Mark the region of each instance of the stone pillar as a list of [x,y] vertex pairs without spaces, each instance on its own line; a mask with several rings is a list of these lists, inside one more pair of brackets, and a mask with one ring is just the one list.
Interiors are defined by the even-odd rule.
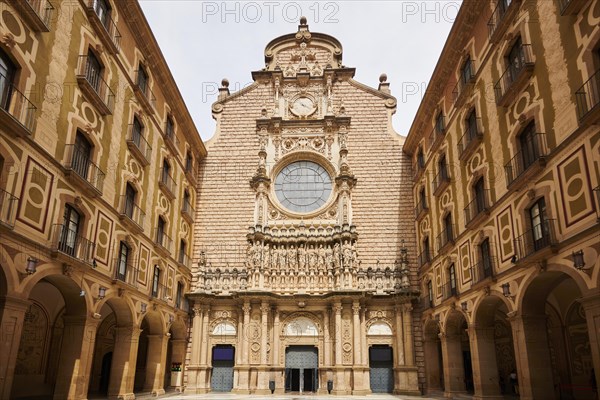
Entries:
[[453,398],[455,394],[462,393],[466,393],[464,369],[463,359],[460,336],[454,335],[440,334],[442,353],[445,393],[445,397]]
[[273,353],[272,365],[276,367],[280,365],[279,359],[280,341],[280,319],[278,307],[274,307],[273,311],[274,311],[273,337],[273,344],[272,355]]
[[200,364],[198,377],[197,392],[200,393],[206,393],[209,389],[209,372],[208,374],[209,367],[208,363],[209,345],[209,334],[208,330],[210,310],[210,306],[204,306],[202,313],[202,336],[200,354]]
[[405,362],[407,366],[415,366],[414,351],[414,347],[412,327],[412,304],[404,304],[402,310],[402,317],[404,329],[404,342]]
[[116,327],[115,344],[114,348],[110,374],[108,394],[109,399],[134,399],[133,391],[137,358],[139,339],[142,330],[135,325],[130,327]]
[[25,313],[30,304],[27,300],[11,297],[0,298],[0,307],[3,311],[0,323],[0,328],[2,333],[0,337],[0,398],[5,399],[10,398],[17,356],[19,348],[24,320]]
[[[367,330],[366,326],[367,314],[367,309],[363,308],[361,312],[361,343],[362,365],[368,368],[369,362],[369,353],[367,339]],[[367,374],[365,382],[369,382],[368,369]]]
[[249,394],[249,344],[247,335],[247,331],[249,328],[250,322],[251,304],[249,301],[245,301],[242,308],[243,314],[243,325],[242,330],[237,334],[241,335],[241,353],[242,353],[240,366],[237,368],[238,372],[238,384],[237,388],[234,388],[233,392],[237,394]]
[[469,334],[472,364],[473,368],[474,394],[474,399],[503,399],[500,389],[495,344],[493,327],[483,327],[471,326],[469,329]]
[[517,364],[517,368],[519,392],[521,400],[546,399],[550,400],[555,399],[555,392],[553,376],[551,368],[551,357],[548,344],[547,331],[547,319],[546,315],[518,315],[509,318],[512,328],[515,351],[515,357]]
[[193,313],[194,315],[192,323],[190,365],[186,366],[187,379],[187,383],[185,391],[187,393],[196,394],[198,387],[198,374],[200,362],[200,355],[202,344],[202,308],[197,305],[193,307]]
[[[181,363],[182,367],[184,365],[186,356],[186,352],[187,340],[183,339],[171,339],[172,349],[171,362],[176,363]],[[174,388],[179,391],[182,391],[182,386],[175,386],[169,379],[169,386]],[[168,374],[172,365],[165,365]]]
[[395,311],[396,337],[396,350],[394,353],[396,361],[396,366],[405,366],[405,348],[403,328],[402,319],[403,312],[401,306],[396,306]]
[[67,316],[63,316],[64,322],[64,326],[61,351],[54,394],[54,399],[62,399],[71,398],[78,399],[87,398],[87,392],[93,357],[96,333],[97,328],[99,321],[83,316]]
[[585,312],[588,329],[589,340],[596,382],[600,387],[600,295],[594,294],[595,295],[586,296],[578,300],[582,305]]
[[270,305],[266,302],[262,302],[260,307],[261,315],[261,353],[260,355],[261,365],[258,372],[258,378],[256,394],[270,394],[270,391],[268,387],[269,377],[267,346],[268,346],[268,314],[270,310]]
[[[421,395],[419,387],[418,369],[415,364],[413,334],[412,306],[409,302],[396,306],[397,354],[396,359],[398,364],[395,368],[395,383],[394,394],[400,394],[416,396]],[[437,367],[432,367],[437,370],[438,382],[437,386],[439,386],[439,358],[435,358]],[[439,354],[436,340],[435,355]],[[425,370],[429,372],[427,364]],[[432,345],[430,343],[430,351]]]
[[164,334],[158,334],[156,335],[148,335],[148,344],[146,366],[146,374],[144,386],[144,392],[150,392],[156,396],[161,395],[165,393],[164,386],[164,377],[168,342],[170,338]]
[[360,315],[361,308],[358,301],[354,301],[352,306],[353,316],[353,357],[354,361],[353,372],[353,386],[352,395],[363,395],[367,393],[364,383],[364,376],[362,364],[362,349]]
[[331,348],[330,325],[330,320],[329,315],[330,309],[327,307],[323,313],[324,335],[324,353],[323,358],[325,367],[328,368],[331,366]]
[[342,315],[341,317],[342,309],[342,305],[339,301],[334,303],[333,309],[335,314],[335,374],[333,394],[340,394],[342,395],[347,393],[346,386],[347,388],[347,383],[344,378],[344,373],[342,357]]

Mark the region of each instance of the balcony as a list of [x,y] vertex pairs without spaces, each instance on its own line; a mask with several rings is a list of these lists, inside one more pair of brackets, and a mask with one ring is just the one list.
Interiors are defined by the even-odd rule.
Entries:
[[64,165],[66,174],[70,181],[84,191],[88,195],[92,197],[102,196],[105,173],[95,164],[90,160],[88,154],[78,148],[73,143],[65,146],[67,160]]
[[161,252],[165,257],[170,256],[171,252],[172,244],[172,239],[162,231],[155,227],[153,238],[154,236],[154,242],[155,246],[154,246],[157,251]]
[[450,298],[458,296],[459,292],[457,286],[455,282],[453,283],[449,281],[442,286],[442,291],[443,301],[450,299]]
[[90,59],[88,55],[80,55],[79,57],[77,73],[77,81],[84,95],[95,107],[101,115],[108,115],[113,113],[115,101],[115,95],[106,82],[102,77],[100,72],[90,63]]
[[562,15],[569,15],[578,14],[585,4],[586,4],[587,0],[557,0],[558,4]]
[[523,90],[532,74],[535,64],[533,60],[531,45],[527,44],[522,44],[519,49],[518,53],[519,57],[516,63],[511,63],[504,72],[501,77],[494,86],[495,96],[497,105],[505,107],[509,106],[514,100],[519,93]]
[[479,263],[471,267],[471,282],[472,286],[476,285],[481,282],[489,278],[494,279],[495,274],[494,271],[496,267],[496,258],[489,256],[481,259]]
[[182,266],[186,268],[191,269],[191,259],[184,253],[180,253],[178,259],[178,263]]
[[437,174],[434,179],[434,196],[439,196],[449,185],[451,180],[450,175],[448,171],[448,165],[439,170]]
[[169,291],[167,287],[165,285],[161,284],[157,284],[156,286],[153,285],[150,290],[150,297],[153,299],[158,300],[164,302],[169,302],[173,300],[171,296],[169,296]]
[[145,214],[139,206],[134,203],[131,199],[124,195],[120,196],[120,220],[129,228],[135,231],[140,232],[144,231],[144,226]]
[[527,260],[531,262],[540,260],[557,251],[557,242],[555,234],[555,220],[546,219],[523,234],[514,240],[516,259],[517,263]]
[[128,147],[131,152],[141,165],[144,167],[150,164],[152,155],[152,148],[146,139],[141,132],[136,131],[134,124],[129,124],[128,131],[126,141]]
[[196,171],[194,170],[193,163],[191,160],[186,159],[185,172],[186,177],[190,183],[193,187],[196,187],[197,182],[196,177]]
[[18,10],[24,19],[33,31],[42,32],[49,32],[54,8],[50,2],[46,0],[13,0],[9,3]]
[[507,188],[512,189],[516,189],[543,168],[546,164],[546,156],[548,152],[546,144],[546,135],[541,133],[537,133],[533,135],[531,140],[523,147],[515,155],[505,166],[505,171],[507,184]]
[[23,93],[20,92],[5,76],[0,73],[0,84],[4,87],[0,92],[0,124],[7,133],[13,132],[20,137],[29,137],[32,133],[34,128],[36,108]]
[[420,308],[422,312],[432,308],[434,307],[434,303],[432,299],[428,296],[430,295],[425,295],[427,296],[422,296],[420,299]]
[[578,116],[580,124],[584,125],[596,123],[600,120],[600,70],[598,70],[584,83],[582,87],[577,90],[575,94],[576,98]]
[[436,236],[437,251],[437,255],[439,255],[451,247],[454,243],[456,235],[455,234],[455,228],[453,223],[449,226],[445,226],[442,232]]
[[425,201],[419,201],[416,207],[415,208],[415,218],[418,222],[425,215],[426,215],[429,210],[429,208]]
[[168,198],[172,200],[175,198],[177,185],[169,173],[165,169],[161,169],[159,184],[160,188]]
[[195,212],[189,201],[190,200],[185,199],[183,203],[181,211],[182,215],[187,221],[188,223],[193,224],[194,222],[195,216]]
[[439,145],[445,136],[446,131],[445,124],[445,119],[443,116],[442,119],[444,127],[438,126],[436,125],[432,130],[428,138],[429,148],[431,152]]
[[138,288],[138,282],[139,270],[132,265],[131,266],[129,260],[126,265],[121,266],[121,259],[117,257],[114,261],[113,283],[122,283],[128,286]]
[[454,106],[457,108],[461,107],[465,100],[472,91],[474,86],[476,73],[475,70],[475,65],[473,60],[469,60],[464,66],[464,68],[468,68],[468,76],[462,76],[462,71],[457,83],[453,90],[452,95],[453,93]]
[[417,182],[419,180],[425,169],[424,162],[422,163],[417,163],[413,165],[413,172],[414,170],[413,177],[413,182]]
[[483,140],[483,127],[482,123],[481,118],[476,118],[475,126],[467,126],[466,130],[465,130],[463,135],[459,141],[457,147],[460,161],[463,161],[469,158],[475,151]]
[[[490,42],[494,43],[498,42],[509,25],[510,22],[517,13],[521,0],[502,0],[498,0],[497,5],[488,21],[488,33]],[[505,1],[509,4],[505,5]]]
[[156,103],[156,99],[154,94],[149,86],[149,82],[145,81],[144,85],[140,87],[140,81],[138,77],[139,71],[135,71],[135,78],[133,88],[136,95],[141,104],[146,110],[146,113],[153,114],[155,109]]
[[60,258],[65,261],[70,261],[75,260],[81,263],[89,265],[95,265],[94,256],[95,244],[81,235],[80,236],[76,230],[71,230],[67,225],[55,224],[52,228],[52,239],[51,246],[52,256]]
[[17,209],[19,202],[19,198],[9,193],[4,190],[0,189],[0,225],[13,229],[15,224],[16,214]]
[[465,226],[470,229],[474,227],[489,215],[489,211],[490,205],[489,199],[491,199],[491,194],[490,190],[484,189],[479,195],[475,195],[473,200],[467,205],[464,210],[465,216]]
[[171,128],[167,127],[165,127],[165,131],[164,138],[165,143],[169,148],[173,155],[178,155],[179,151],[178,149],[180,144],[179,140],[176,135],[172,127]]
[[418,265],[419,269],[424,268],[431,263],[432,257],[431,258],[431,253],[429,250],[425,250],[418,255]]
[[86,12],[91,25],[98,35],[104,46],[111,54],[117,54],[120,50],[121,35],[111,15],[106,13],[96,0],[84,0],[86,5]]

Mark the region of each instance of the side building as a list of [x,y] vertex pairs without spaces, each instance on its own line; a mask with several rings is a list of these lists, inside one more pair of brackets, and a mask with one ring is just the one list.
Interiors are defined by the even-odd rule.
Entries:
[[444,391],[447,396],[470,391],[478,398],[502,398],[503,394],[519,393],[521,399],[596,398],[592,382],[600,382],[600,44],[600,1],[501,0],[464,2],[457,17],[403,149],[413,157],[414,183],[413,189],[422,298],[421,303],[427,392]]
[[163,393],[166,386],[182,387],[181,373],[187,344],[188,316],[184,295],[191,283],[190,255],[193,244],[194,204],[197,198],[195,169],[206,150],[137,1],[86,0],[76,1],[0,1],[0,313],[2,332],[0,347],[0,399],[50,396],[56,399],[85,399],[93,395],[131,399],[135,392]]

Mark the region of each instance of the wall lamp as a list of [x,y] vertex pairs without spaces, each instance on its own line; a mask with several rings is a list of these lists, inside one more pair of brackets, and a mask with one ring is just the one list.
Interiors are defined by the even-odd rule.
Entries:
[[145,314],[147,311],[147,304],[145,303],[141,303],[141,314]]
[[27,259],[27,263],[25,271],[26,271],[27,275],[31,275],[35,273],[37,271],[36,267],[37,267],[38,260],[36,258],[30,257]]
[[461,304],[461,308],[463,312],[467,312],[468,308],[468,305],[466,301],[463,301]]
[[106,288],[102,286],[100,286],[98,292],[98,299],[101,300],[105,298],[106,294]]
[[578,270],[586,270],[585,265],[584,254],[583,250],[578,250],[580,251],[574,252],[572,254],[573,262],[573,266]]
[[508,282],[501,285],[503,294],[506,298],[511,298],[514,296],[511,294],[510,287],[510,282],[509,284]]

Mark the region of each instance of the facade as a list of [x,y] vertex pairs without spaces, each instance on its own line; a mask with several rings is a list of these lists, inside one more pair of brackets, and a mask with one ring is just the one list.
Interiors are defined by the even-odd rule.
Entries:
[[414,173],[413,190],[419,260],[422,320],[418,323],[423,332],[427,392],[444,391],[447,396],[470,391],[478,398],[500,398],[505,394],[519,393],[521,399],[598,398],[592,386],[600,380],[600,196],[600,72],[600,25],[596,22],[600,11],[599,1],[502,0],[493,2],[471,1],[461,8],[403,149],[413,157]]
[[207,143],[208,155],[200,161],[197,212],[197,219],[203,222],[196,225],[192,291],[189,296],[193,309],[191,344],[188,354],[186,392],[223,391],[263,394],[288,392],[350,394],[366,394],[372,392],[419,393],[417,357],[413,339],[413,323],[420,320],[411,305],[417,294],[414,228],[410,213],[411,202],[410,159],[403,152],[403,138],[392,130],[391,119],[397,105],[384,75],[377,91],[352,79],[356,70],[342,65],[342,46],[334,37],[310,31],[304,17],[296,32],[274,39],[265,47],[265,68],[252,73],[254,84],[232,95],[224,79],[218,101],[211,106],[218,126],[215,136]]
[[194,203],[197,195],[194,170],[206,151],[139,5],[134,1],[87,0],[75,1],[0,1],[0,313],[2,332],[0,355],[0,399],[50,397],[57,399],[84,399],[94,395],[112,398],[134,398],[134,392],[161,393],[170,386],[182,387],[181,373],[176,371],[171,381],[171,369],[180,370],[185,358],[189,320],[184,296],[191,284],[190,256],[193,244]]

